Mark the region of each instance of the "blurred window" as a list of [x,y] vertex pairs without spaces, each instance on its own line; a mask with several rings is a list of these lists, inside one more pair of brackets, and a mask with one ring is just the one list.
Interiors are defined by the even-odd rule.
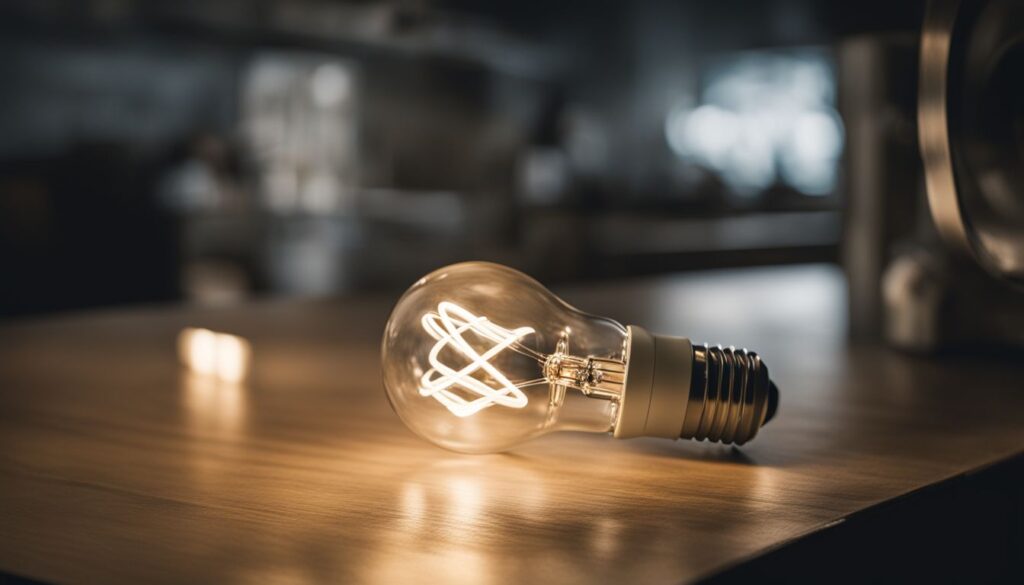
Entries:
[[834,65],[827,51],[813,48],[745,52],[721,57],[709,62],[701,81],[700,98],[696,105],[678,107],[670,112],[665,125],[666,138],[674,153],[685,162],[717,175],[734,195],[753,199],[769,188],[779,184],[808,196],[826,196],[834,193],[838,177],[839,158],[843,147],[843,125],[835,107],[836,82]]

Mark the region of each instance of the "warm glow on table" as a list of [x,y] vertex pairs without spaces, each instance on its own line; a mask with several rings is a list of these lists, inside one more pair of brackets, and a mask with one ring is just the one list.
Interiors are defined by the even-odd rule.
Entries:
[[726,339],[761,350],[785,396],[776,419],[740,450],[705,443],[629,440],[570,433],[547,436],[504,455],[458,455],[435,447],[410,433],[389,407],[380,383],[380,332],[394,298],[259,304],[216,310],[178,308],[92,314],[10,324],[0,328],[0,507],[5,537],[0,540],[0,571],[54,582],[385,583],[685,582],[707,575],[878,503],[1020,452],[1024,442],[1024,367],[975,357],[931,361],[844,342],[844,285],[837,270],[823,266],[727,272],[558,291],[578,306],[667,333],[685,331],[698,340]]

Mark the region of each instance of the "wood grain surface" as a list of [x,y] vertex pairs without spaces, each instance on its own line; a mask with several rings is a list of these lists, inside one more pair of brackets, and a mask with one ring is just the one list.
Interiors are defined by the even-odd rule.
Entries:
[[[224,309],[166,308],[95,313],[8,324],[0,332],[0,571],[54,582],[366,583],[685,582],[709,575],[880,502],[1021,452],[1024,447],[1024,365],[982,355],[931,360],[846,343],[844,284],[835,268],[816,266],[722,272],[558,290],[574,305],[663,333],[750,347],[762,354],[783,394],[778,417],[742,450],[710,444],[572,434],[550,435],[504,455],[470,456],[445,452],[412,436],[390,410],[379,380],[379,338],[394,297],[365,297],[323,301],[257,303]],[[184,372],[176,360],[175,338],[185,326],[200,326],[244,336],[252,344],[254,370],[247,381],[236,385]]]

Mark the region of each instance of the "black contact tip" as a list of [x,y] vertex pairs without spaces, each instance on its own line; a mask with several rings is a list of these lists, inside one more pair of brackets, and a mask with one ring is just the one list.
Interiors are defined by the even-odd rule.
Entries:
[[774,382],[769,381],[769,393],[766,417],[764,422],[765,424],[771,420],[772,420],[776,413],[779,401],[779,392]]

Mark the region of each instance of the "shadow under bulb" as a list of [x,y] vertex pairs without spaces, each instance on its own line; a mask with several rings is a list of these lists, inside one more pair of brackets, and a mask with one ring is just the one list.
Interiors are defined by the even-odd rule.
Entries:
[[382,344],[383,379],[391,406],[411,430],[435,444],[458,452],[481,453],[500,451],[549,432],[568,430],[610,433],[618,439],[643,436],[707,440],[739,444],[749,441],[775,413],[779,395],[758,355],[746,350],[692,344],[688,339],[651,334],[636,325],[626,327],[613,320],[583,313],[562,301],[533,279],[504,265],[470,261],[441,268],[420,279],[400,298],[386,326]]

